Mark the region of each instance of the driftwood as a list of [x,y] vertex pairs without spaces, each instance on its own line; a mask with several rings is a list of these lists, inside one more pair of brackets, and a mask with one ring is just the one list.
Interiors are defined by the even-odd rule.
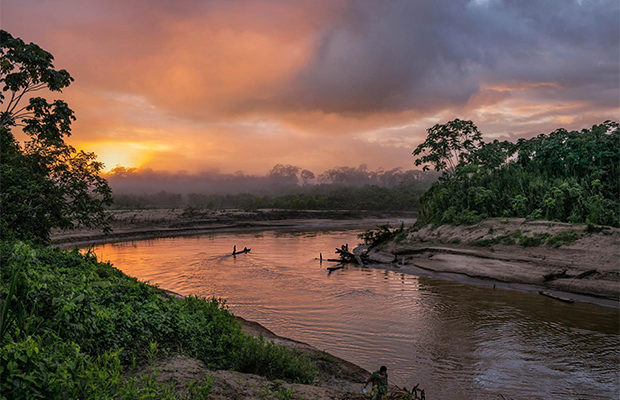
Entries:
[[552,280],[566,278],[570,278],[570,277],[567,273],[567,269],[563,269],[561,272],[557,273],[552,273],[544,275],[543,280],[543,282],[547,282]]
[[351,263],[355,262],[355,255],[349,251],[349,249],[348,244],[346,244],[341,246],[341,248],[336,248],[334,252],[340,256],[340,261],[342,262],[346,262]]
[[594,269],[592,269],[579,274],[574,277],[574,279],[583,279],[587,277],[598,273],[598,271]]
[[543,282],[547,282],[551,280],[560,279],[583,279],[590,276],[594,275],[598,273],[598,271],[594,269],[588,270],[576,275],[571,275],[567,274],[567,268],[558,273],[551,273],[544,276]]
[[545,291],[539,291],[538,293],[541,295],[560,301],[568,303],[574,303],[574,300],[569,298],[564,297],[552,294],[552,293]]
[[364,250],[360,251],[358,247],[354,252],[350,251],[347,243],[338,248],[335,249],[335,253],[341,257],[338,259],[328,259],[328,261],[344,263],[350,263],[357,264],[363,267],[369,260]]

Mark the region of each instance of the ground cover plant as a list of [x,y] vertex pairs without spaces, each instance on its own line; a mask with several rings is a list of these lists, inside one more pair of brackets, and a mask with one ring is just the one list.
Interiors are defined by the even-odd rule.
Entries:
[[[100,262],[91,254],[34,246],[14,241],[5,241],[0,243],[0,311],[0,395],[2,399],[111,398],[175,398],[172,388],[158,385],[151,375],[130,374],[131,370],[148,362],[159,354],[180,353],[199,359],[212,369],[231,369],[294,382],[311,383],[316,375],[316,368],[308,359],[292,350],[243,333],[239,324],[221,300],[192,297],[181,299],[163,296],[161,290],[131,278],[109,264]],[[188,398],[200,398],[208,395],[210,384],[208,380],[195,383],[187,394]]]

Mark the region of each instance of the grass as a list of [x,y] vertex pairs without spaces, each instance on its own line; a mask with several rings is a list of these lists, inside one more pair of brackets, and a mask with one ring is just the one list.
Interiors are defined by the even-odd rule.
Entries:
[[497,244],[508,245],[518,244],[523,247],[535,247],[545,245],[555,247],[559,247],[563,245],[569,244],[579,239],[579,234],[573,230],[569,231],[560,232],[554,235],[544,232],[536,232],[529,236],[520,230],[516,230],[506,234],[488,238],[483,237],[469,242],[468,244],[472,246],[483,247],[490,247]]
[[[94,256],[73,251],[32,246],[21,242],[0,242],[0,310],[8,310],[2,315],[3,334],[0,338],[0,385],[3,399],[116,398],[120,399],[175,398],[173,388],[158,385],[152,376],[127,377],[133,366],[149,362],[156,354],[181,353],[201,360],[211,369],[230,369],[262,375],[270,379],[283,379],[290,382],[311,383],[317,374],[316,367],[309,359],[295,351],[243,333],[240,325],[221,300],[192,297],[181,299],[161,296],[159,289],[130,278],[109,264],[98,262]],[[204,398],[209,391],[209,381],[195,383],[186,398]]]
[[546,245],[555,247],[559,247],[563,245],[571,244],[572,243],[579,239],[579,234],[573,230],[567,231],[558,233],[550,237],[546,241]]

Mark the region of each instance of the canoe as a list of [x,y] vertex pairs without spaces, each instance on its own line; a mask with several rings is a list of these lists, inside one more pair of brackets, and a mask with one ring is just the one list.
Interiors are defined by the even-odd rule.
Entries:
[[247,248],[249,249],[246,249],[238,251],[232,253],[232,255],[242,254],[249,253],[251,250],[251,248]]
[[574,303],[574,300],[569,298],[564,297],[552,294],[552,293],[545,291],[539,291],[538,293],[541,295],[560,301],[568,303]]

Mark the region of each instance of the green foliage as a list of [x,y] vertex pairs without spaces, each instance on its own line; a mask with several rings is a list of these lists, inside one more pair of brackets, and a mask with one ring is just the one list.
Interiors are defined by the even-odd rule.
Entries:
[[391,229],[389,225],[384,225],[380,226],[375,230],[368,230],[358,235],[359,238],[362,239],[364,244],[369,245],[369,249],[380,245],[392,239],[398,240],[400,236],[404,236],[404,223],[400,223],[402,224],[397,228]]
[[[124,373],[130,366],[154,358],[158,353],[180,352],[203,361],[207,366],[217,369],[234,369],[297,382],[310,383],[314,378],[317,370],[308,359],[294,351],[242,333],[240,325],[221,300],[190,297],[183,300],[162,296],[160,290],[129,277],[108,264],[98,262],[92,255],[56,249],[32,247],[23,243],[2,241],[0,245],[0,294],[12,315],[0,341],[0,386],[6,398],[170,398],[169,389],[157,386],[151,378],[134,380],[128,379]],[[208,393],[206,383],[195,387],[196,393]],[[13,284],[15,273],[20,277]]]
[[528,236],[524,235],[519,238],[519,244],[523,247],[536,247],[541,245],[546,242],[546,241],[551,235],[547,233],[542,233],[538,232],[533,234],[532,236]]
[[496,141],[481,145],[462,157],[453,174],[436,182],[420,198],[420,219],[421,223],[446,224],[471,224],[490,217],[523,217],[529,219],[541,219],[597,225],[620,226],[620,130],[617,122],[607,121],[579,132],[559,129],[547,135],[542,134],[531,139],[520,139],[516,144]]
[[546,240],[546,245],[555,247],[559,247],[563,245],[570,244],[579,239],[579,234],[573,230],[569,231],[560,232],[550,237]]
[[279,381],[274,383],[276,384],[272,385],[267,384],[262,387],[262,392],[258,394],[259,399],[264,400],[270,399],[283,400],[292,400],[296,397],[293,396],[294,392],[293,387],[286,388],[281,385]]
[[[65,137],[71,136],[71,124],[75,117],[72,111],[65,102],[58,100],[50,102],[42,97],[30,97],[26,106],[19,106],[27,94],[41,90],[60,91],[74,80],[65,70],[56,70],[52,64],[53,56],[33,43],[25,44],[21,39],[12,37],[8,32],[0,30],[0,103],[4,109],[0,115],[0,178],[2,185],[0,196],[0,239],[18,238],[28,240],[34,238],[46,241],[52,228],[68,229],[80,226],[94,227],[104,225],[107,220],[103,207],[111,203],[111,191],[105,180],[98,175],[102,167],[93,153],[79,152],[64,142]],[[28,137],[24,145],[19,144],[11,131],[18,125]]]
[[[77,344],[65,341],[51,333],[45,333],[41,336],[36,335],[8,344],[0,349],[0,381],[2,385],[2,398],[21,399],[92,399],[112,398],[128,400],[139,399],[177,399],[172,386],[156,383],[156,373],[138,375],[131,377],[124,376],[118,351],[108,352],[92,357],[82,352]],[[207,399],[213,384],[212,378],[206,377],[204,381],[198,384],[191,384],[186,399]]]
[[508,245],[518,244],[524,247],[535,247],[544,244],[548,246],[559,247],[563,245],[572,243],[578,239],[579,239],[579,234],[573,230],[560,232],[554,235],[550,235],[549,233],[535,233],[529,236],[518,230],[493,237],[480,238],[469,242],[469,245],[481,247],[490,247],[497,244]]
[[471,154],[478,150],[482,143],[482,137],[476,126],[471,121],[456,119],[441,125],[437,124],[427,130],[428,134],[426,140],[413,151],[413,155],[421,156],[414,161],[416,166],[422,165],[425,171],[429,169],[427,164],[431,164],[436,171],[444,173],[444,179],[453,176],[458,166],[463,164],[470,158]]

